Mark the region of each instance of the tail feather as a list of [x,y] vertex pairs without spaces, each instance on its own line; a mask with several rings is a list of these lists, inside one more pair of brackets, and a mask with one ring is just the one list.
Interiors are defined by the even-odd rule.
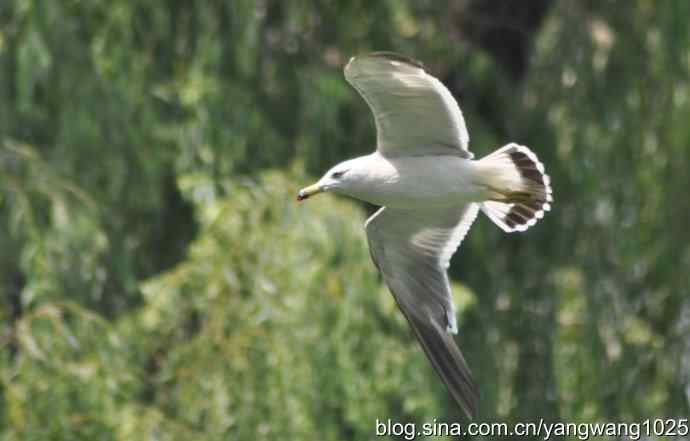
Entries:
[[544,166],[529,148],[512,143],[501,148],[478,161],[478,165],[488,192],[488,200],[482,203],[481,209],[493,222],[506,232],[524,231],[536,223],[538,219],[543,218],[545,212],[550,210],[553,199],[549,176],[545,172]]

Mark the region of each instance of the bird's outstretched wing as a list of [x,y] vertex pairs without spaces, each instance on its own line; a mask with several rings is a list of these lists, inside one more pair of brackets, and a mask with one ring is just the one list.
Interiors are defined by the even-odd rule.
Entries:
[[464,358],[451,334],[457,332],[456,318],[446,271],[450,258],[465,236],[478,213],[479,205],[472,203],[463,206],[420,211],[399,209],[382,208],[369,218],[365,226],[372,259],[381,272],[399,307],[403,312],[428,358],[456,401],[467,415],[471,418],[475,410],[478,399],[478,391]]
[[389,52],[377,52],[352,58],[345,68],[345,78],[363,97],[373,112],[377,129],[377,149],[386,157],[424,155],[454,155],[466,158],[473,158],[468,149],[469,138],[464,119],[458,104],[446,87],[438,80],[425,72],[422,64],[414,60]]

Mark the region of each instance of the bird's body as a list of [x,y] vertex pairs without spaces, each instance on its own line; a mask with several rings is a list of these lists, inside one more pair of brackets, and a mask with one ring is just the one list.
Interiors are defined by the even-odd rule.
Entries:
[[368,219],[365,225],[371,256],[428,358],[456,401],[470,418],[474,414],[478,399],[478,391],[464,358],[453,338],[458,329],[446,270],[453,255],[481,210],[498,226],[506,232],[523,231],[533,225],[549,210],[552,199],[549,179],[536,155],[526,147],[511,143],[476,161],[468,148],[469,137],[460,108],[448,90],[435,78],[425,72],[421,63],[393,53],[374,53],[351,59],[345,69],[345,77],[362,96],[371,108],[377,126],[377,147],[374,153],[340,163],[327,172],[317,183],[299,191],[298,201],[320,192],[331,191],[349,196],[383,207]]
[[[421,209],[425,207],[431,207],[455,205],[481,201],[484,197],[481,185],[476,180],[476,161],[466,159],[451,155],[439,156],[420,156],[388,158],[375,151],[374,153],[351,160],[350,165],[367,170],[374,170],[374,172],[361,174],[354,185],[342,192],[347,195],[377,205],[395,208]],[[429,169],[434,172],[429,174]]]

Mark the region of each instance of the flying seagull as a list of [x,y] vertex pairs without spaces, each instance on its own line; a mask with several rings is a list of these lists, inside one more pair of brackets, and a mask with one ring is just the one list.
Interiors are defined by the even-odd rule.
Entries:
[[469,368],[453,337],[458,331],[455,311],[446,270],[453,255],[470,228],[480,210],[505,232],[523,231],[533,225],[549,210],[552,199],[550,180],[537,156],[525,146],[511,143],[476,161],[468,149],[469,137],[461,110],[451,94],[441,82],[427,73],[418,61],[391,52],[376,52],[352,58],[344,69],[345,78],[362,96],[373,112],[377,131],[376,151],[372,154],[345,161],[333,167],[316,183],[299,191],[297,199],[301,201],[318,193],[330,191],[350,196],[382,207],[366,221],[365,226],[371,256],[429,360],[455,400],[470,419],[475,412],[479,394]]

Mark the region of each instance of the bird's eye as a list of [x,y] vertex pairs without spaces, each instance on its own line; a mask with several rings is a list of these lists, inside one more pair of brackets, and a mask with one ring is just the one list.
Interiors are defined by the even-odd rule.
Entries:
[[338,179],[342,177],[346,172],[346,170],[341,170],[343,171],[337,171],[332,173],[331,177],[334,179]]

